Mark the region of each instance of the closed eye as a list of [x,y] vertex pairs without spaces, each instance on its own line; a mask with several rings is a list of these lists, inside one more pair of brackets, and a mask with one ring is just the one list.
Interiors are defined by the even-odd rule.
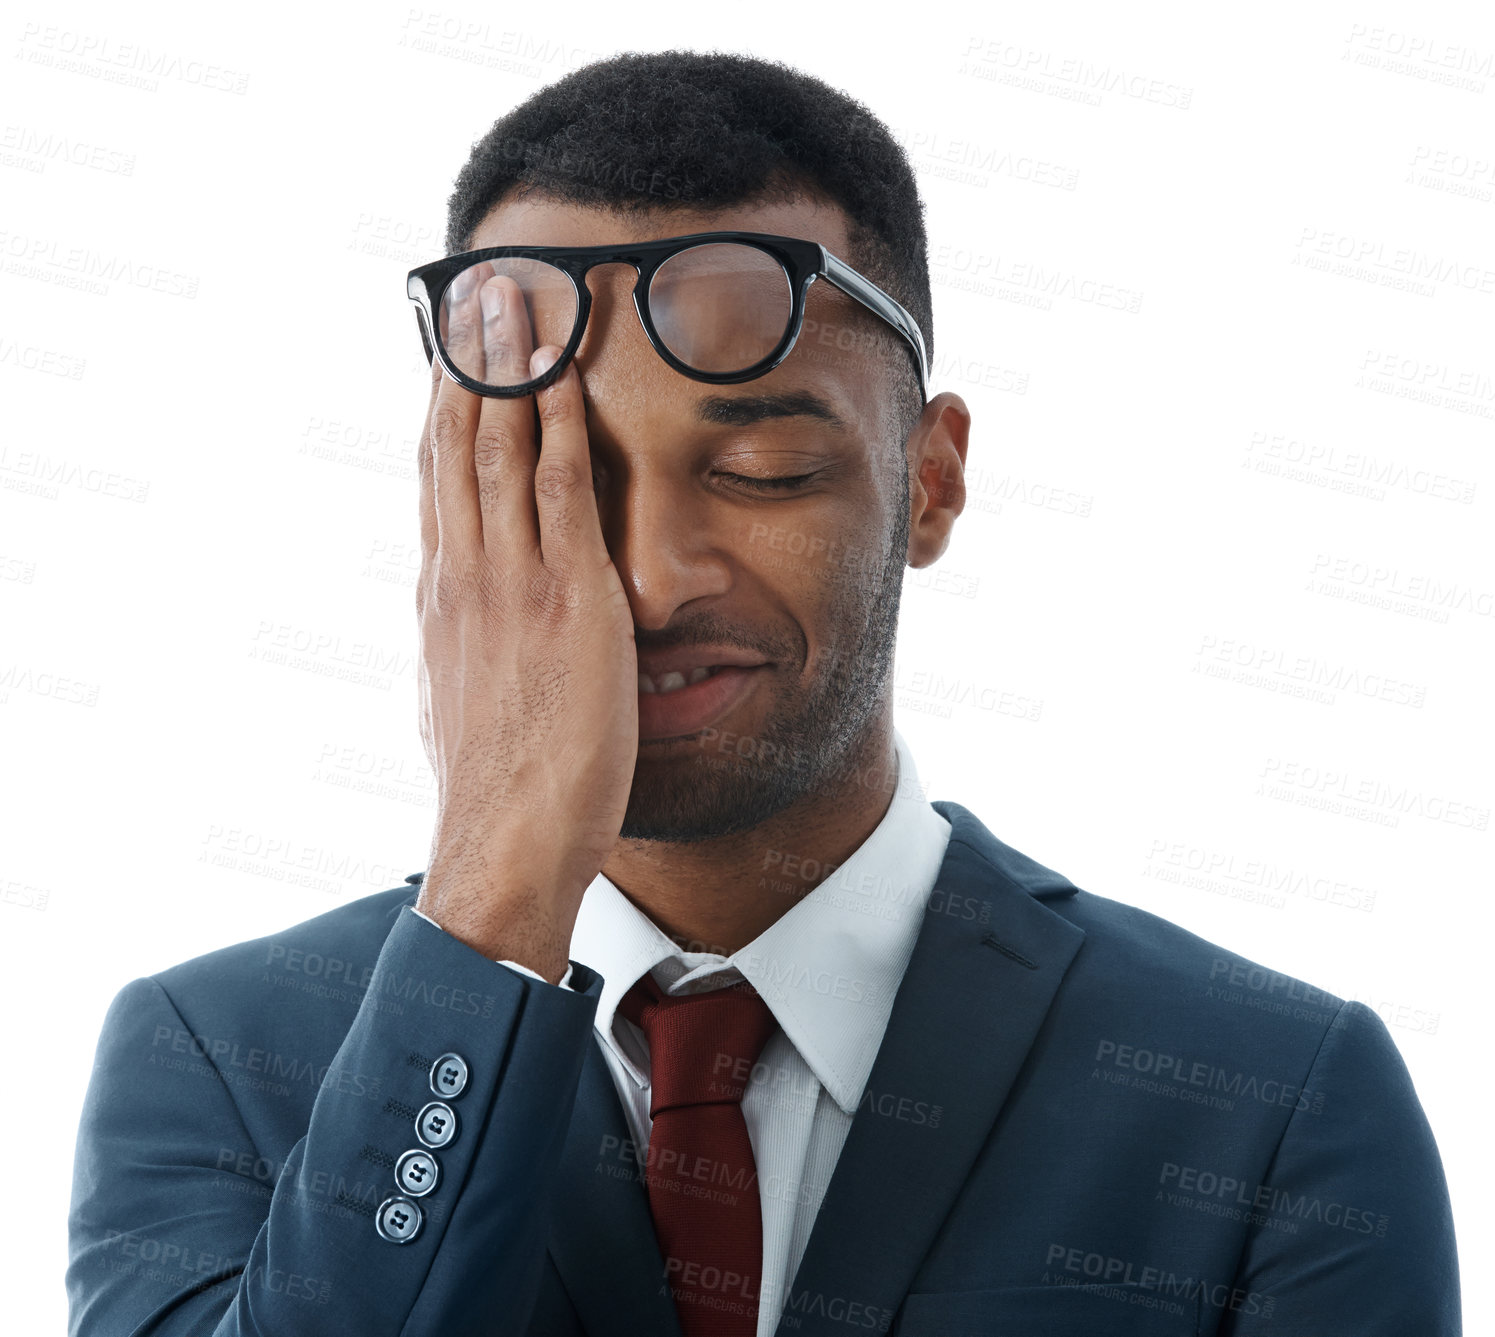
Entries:
[[791,490],[803,486],[817,476],[818,471],[801,475],[763,478],[726,473],[719,475],[751,489],[767,491],[772,490]]

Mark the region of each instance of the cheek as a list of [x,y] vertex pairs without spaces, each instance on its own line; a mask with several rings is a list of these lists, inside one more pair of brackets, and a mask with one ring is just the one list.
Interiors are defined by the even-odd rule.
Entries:
[[796,505],[779,508],[765,507],[746,524],[738,550],[742,562],[775,586],[801,589],[836,581],[849,558],[851,538],[842,517],[832,509]]
[[736,550],[744,570],[799,623],[810,643],[836,637],[836,628],[831,624],[861,606],[879,585],[886,562],[881,525],[856,522],[857,506],[839,505],[821,509],[808,506],[785,507],[778,513],[763,513],[746,523]]

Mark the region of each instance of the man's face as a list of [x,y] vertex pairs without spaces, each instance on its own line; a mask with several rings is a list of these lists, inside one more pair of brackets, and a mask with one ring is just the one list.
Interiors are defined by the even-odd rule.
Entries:
[[[651,346],[633,307],[634,269],[618,263],[591,270],[592,309],[576,359],[584,390],[587,428],[604,539],[631,604],[641,668],[652,652],[694,646],[733,647],[769,663],[752,670],[723,709],[688,732],[649,724],[647,696],[642,696],[638,759],[621,837],[684,843],[750,829],[808,795],[829,795],[886,702],[907,544],[907,461],[902,442],[889,441],[892,408],[884,361],[868,336],[877,319],[823,279],[810,285],[802,334],[788,358],[764,377],[730,386],[699,383],[668,366]],[[661,210],[631,217],[533,196],[499,202],[473,233],[470,249],[501,245],[596,245],[731,229],[809,238],[846,257],[846,217],[837,207],[805,201],[704,210]],[[814,476],[798,487],[754,488],[752,479]],[[764,403],[764,397],[792,396],[799,403]]]

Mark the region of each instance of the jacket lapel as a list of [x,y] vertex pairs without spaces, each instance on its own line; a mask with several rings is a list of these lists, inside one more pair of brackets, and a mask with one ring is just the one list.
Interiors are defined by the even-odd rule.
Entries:
[[585,1061],[554,1194],[555,1209],[549,1249],[587,1333],[645,1333],[661,1337],[681,1337],[677,1313],[668,1289],[641,1168],[615,1087],[595,1036]]
[[847,1324],[871,1323],[884,1332],[987,1138],[1085,933],[1041,902],[1074,894],[1073,883],[998,841],[969,809],[942,800],[932,805],[953,824],[950,842],[863,1098],[855,1116],[783,1310],[776,1337],[844,1337]]

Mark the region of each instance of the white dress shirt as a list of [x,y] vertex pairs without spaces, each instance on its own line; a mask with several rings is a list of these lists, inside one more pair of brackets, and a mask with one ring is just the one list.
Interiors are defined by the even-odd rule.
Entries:
[[[651,1126],[648,1046],[642,1031],[616,1011],[625,992],[647,971],[669,996],[719,988],[746,978],[764,999],[778,1023],[755,1068],[741,1106],[757,1168],[763,1229],[762,1280],[757,1335],[772,1337],[857,1107],[867,1095],[867,1082],[946,850],[951,825],[926,800],[907,742],[893,730],[899,769],[896,791],[882,820],[862,844],[758,937],[731,956],[683,951],[600,872],[583,895],[568,954],[604,977],[594,1025],[643,1165]],[[769,868],[763,880],[791,894],[805,883]],[[506,961],[513,968],[540,980],[530,968]],[[557,987],[569,986],[570,966]]]

